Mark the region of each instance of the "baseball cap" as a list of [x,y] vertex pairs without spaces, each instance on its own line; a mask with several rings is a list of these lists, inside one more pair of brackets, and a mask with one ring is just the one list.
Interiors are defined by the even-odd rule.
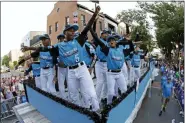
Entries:
[[110,42],[111,39],[114,39],[116,41],[115,37],[113,36],[108,36],[107,38],[107,42]]
[[101,35],[106,33],[110,34],[112,33],[108,30],[104,29],[105,30],[102,30],[100,34],[101,34]]
[[58,35],[57,38],[58,40],[60,37],[64,37],[66,36],[62,33]]
[[63,29],[63,33],[66,33],[64,32],[72,28],[76,31],[79,29],[79,26],[74,24],[73,25],[71,24],[67,25],[66,24],[64,31]]
[[44,34],[40,36],[39,39],[40,40],[46,39],[50,39],[49,35],[48,34]]
[[113,34],[114,38],[119,39],[117,40],[121,39],[121,36],[117,34]]

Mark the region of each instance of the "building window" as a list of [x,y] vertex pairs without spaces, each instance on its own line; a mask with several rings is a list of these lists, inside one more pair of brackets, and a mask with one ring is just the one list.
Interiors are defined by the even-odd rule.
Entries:
[[103,22],[99,21],[100,29],[101,32],[102,30],[102,23]]
[[52,26],[50,24],[49,29],[49,34],[53,33],[52,32]]
[[66,17],[65,18],[65,25],[69,25],[69,16],[68,16]]
[[55,25],[55,32],[59,31],[58,30],[58,22],[56,22]]
[[57,8],[57,12],[59,12],[60,8]]
[[81,14],[81,18],[82,26],[86,26],[85,19],[85,15]]

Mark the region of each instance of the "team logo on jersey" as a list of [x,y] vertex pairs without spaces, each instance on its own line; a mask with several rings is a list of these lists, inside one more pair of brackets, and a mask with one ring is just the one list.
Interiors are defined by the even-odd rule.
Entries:
[[34,68],[34,70],[40,70],[40,67],[36,67],[38,68]]
[[73,49],[65,53],[64,54],[65,57],[68,57],[72,55],[77,53],[78,51],[78,49],[76,48]]
[[40,56],[40,59],[47,60],[52,60],[52,57],[48,56]]
[[122,57],[120,57],[112,56],[112,59],[117,61],[121,61],[122,59]]

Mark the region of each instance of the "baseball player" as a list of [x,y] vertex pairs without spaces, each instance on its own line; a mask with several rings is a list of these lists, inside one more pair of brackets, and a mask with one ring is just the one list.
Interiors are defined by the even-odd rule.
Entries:
[[[63,60],[62,62],[58,56],[57,61],[58,59],[58,65],[57,63],[58,69],[58,77],[57,75],[58,78],[59,90],[61,98],[66,99],[67,101],[68,94],[65,93],[65,84],[67,87],[67,76],[68,70],[66,65],[64,65]],[[65,35],[64,34],[60,34],[57,36],[58,42],[64,42],[65,38]]]
[[117,46],[116,45],[116,41],[114,37],[113,36],[109,36],[107,39],[109,47],[106,45],[100,40],[92,29],[90,29],[90,31],[94,39],[99,45],[101,47],[101,51],[103,52],[106,57],[108,71],[107,69],[107,77],[108,95],[107,104],[111,104],[112,102],[113,96],[115,96],[115,84],[116,82],[121,91],[121,93],[123,93],[127,91],[127,87],[124,75],[122,74],[121,69],[123,65],[124,61],[124,56],[123,49],[125,48]]
[[[106,57],[104,53],[102,51],[100,46],[96,44],[97,48],[96,46],[97,59],[98,59],[95,65],[95,70],[97,81],[96,87],[96,91],[99,101],[106,102],[107,102],[107,82],[106,78],[107,66]],[[102,42],[106,45],[108,45],[106,39],[108,35],[108,30],[104,30],[101,32],[101,36],[100,38],[101,42]],[[101,101],[101,94],[103,98]],[[102,92],[103,90],[103,94]]]
[[[88,42],[88,37],[86,37],[86,41],[87,40],[84,45],[83,48],[83,52],[84,54],[83,55],[84,59],[83,57],[85,64],[86,62],[86,65],[91,75],[91,73],[93,68],[96,62],[97,58],[95,48],[93,47],[91,42],[89,40]],[[76,32],[74,37],[77,38],[78,38],[78,37],[80,33],[78,32]]]
[[65,40],[65,36],[62,32],[62,34],[60,34],[57,36],[58,42],[63,42]]
[[[19,64],[24,62],[26,60],[31,58],[32,57],[34,58],[39,57],[40,59],[41,73],[40,78],[41,82],[41,86],[42,90],[47,91],[53,93],[55,93],[56,92],[54,80],[54,65],[55,65],[57,61],[58,51],[57,53],[56,49],[54,49],[50,51],[45,51],[41,52],[37,51],[32,53],[27,57],[23,59],[19,62]],[[49,36],[46,34],[43,35],[39,37],[40,41],[41,39],[44,47],[50,46],[51,41],[50,40]],[[37,48],[33,47],[29,47],[25,46],[21,49],[24,51],[29,50],[37,50]]]
[[124,49],[124,54],[126,63],[125,61],[122,68],[122,70],[124,75],[128,86],[130,86],[131,81],[129,77],[130,73],[130,64],[131,66],[130,61],[130,55],[132,51],[133,53],[134,49],[134,44],[133,43],[127,35],[125,38],[123,38],[119,39],[117,45],[122,45]]
[[58,49],[59,53],[59,60],[63,61],[64,65],[67,66],[68,70],[68,79],[67,79],[70,98],[72,102],[73,103],[78,105],[81,106],[78,95],[79,91],[78,89],[80,88],[80,92],[85,100],[86,106],[87,104],[90,109],[90,99],[92,103],[92,110],[95,111],[99,111],[99,105],[93,83],[92,79],[89,72],[83,59],[83,52],[82,48],[86,41],[86,37],[87,33],[94,22],[95,19],[100,10],[100,7],[98,6],[95,11],[93,15],[89,21],[87,25],[76,39],[74,37],[75,32],[80,28],[76,25],[67,25],[64,30],[63,33],[65,34],[66,40],[54,46],[45,47],[41,47],[36,50],[45,51],[56,49]]
[[141,65],[140,67],[141,63],[140,64],[141,60],[141,57],[144,57],[145,56],[147,52],[143,55],[141,55],[138,53],[139,49],[140,48],[136,46],[135,50],[132,56],[131,63],[131,64],[133,68],[134,74],[134,79],[137,80],[137,85],[139,85],[140,71],[140,69]]
[[29,74],[29,72],[31,72],[32,70],[33,76],[35,79],[35,83],[36,87],[41,89],[40,73],[40,62],[38,62],[36,58],[33,58],[33,60],[32,65],[31,63],[29,69],[26,70],[24,74],[25,76]]

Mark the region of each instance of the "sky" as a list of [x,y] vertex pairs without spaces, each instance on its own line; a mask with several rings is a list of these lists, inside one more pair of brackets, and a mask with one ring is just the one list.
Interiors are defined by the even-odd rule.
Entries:
[[[8,54],[11,49],[20,49],[20,45],[24,36],[30,31],[46,31],[47,21],[47,16],[51,11],[53,9],[54,5],[55,2],[1,2],[1,56]],[[135,2],[100,2],[101,12],[105,13],[109,15],[114,18],[115,18],[118,12],[121,12],[121,10],[126,10],[135,8],[135,7],[137,3]],[[91,9],[95,7],[95,4],[90,2],[78,2],[81,4]],[[113,7],[115,8],[113,10],[112,6]]]

